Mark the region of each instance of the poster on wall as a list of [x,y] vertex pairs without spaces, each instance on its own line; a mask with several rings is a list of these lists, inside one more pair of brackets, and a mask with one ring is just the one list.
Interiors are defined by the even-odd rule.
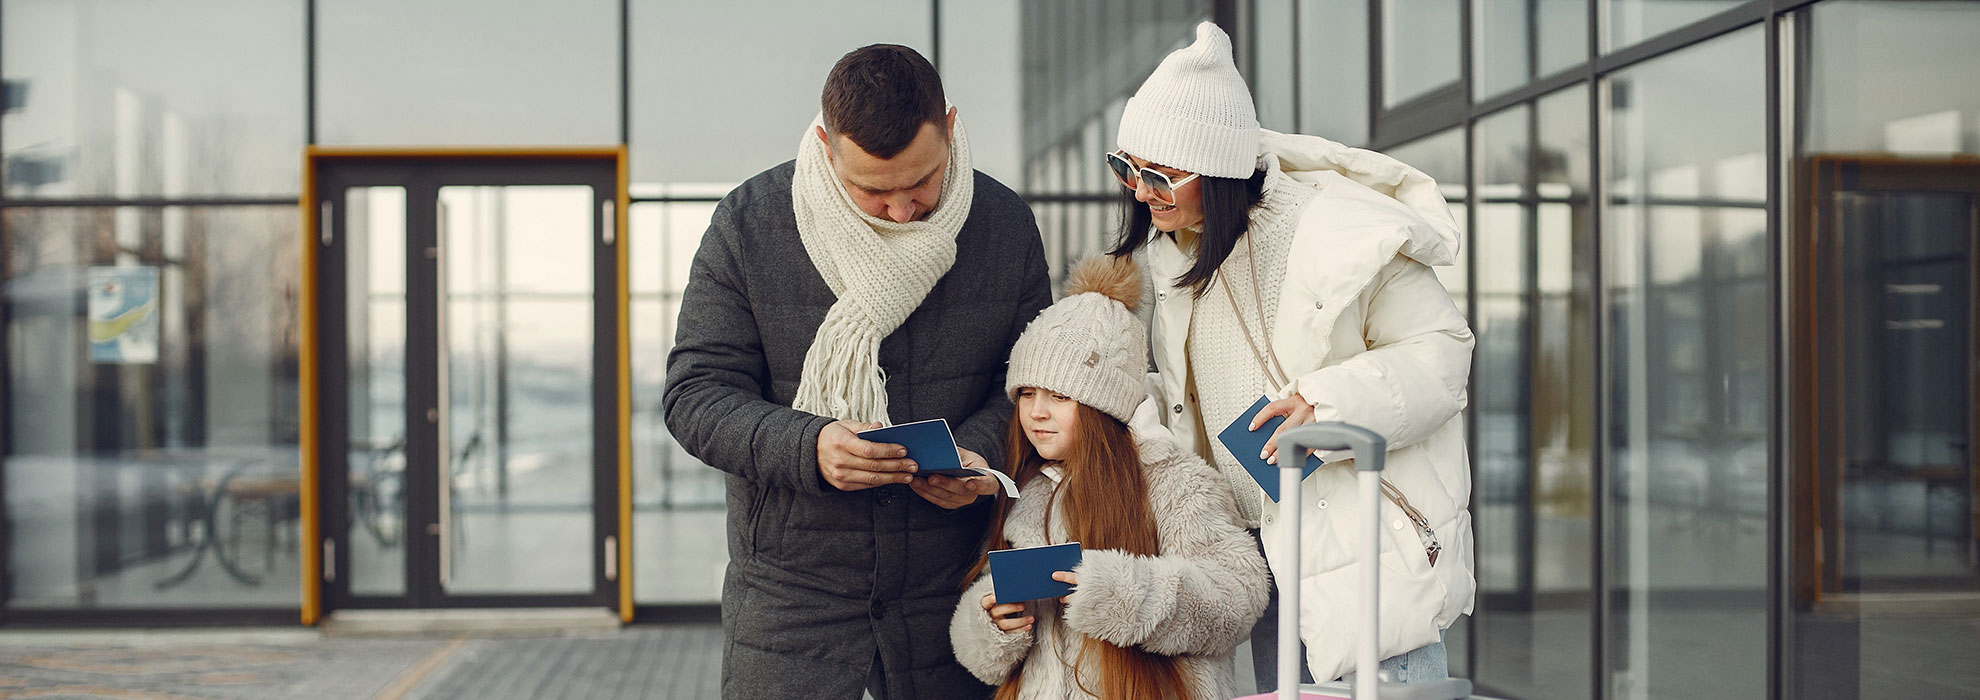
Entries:
[[99,266],[89,268],[87,312],[91,362],[102,364],[155,364],[158,358],[159,321],[158,316],[159,277],[157,268],[148,266]]

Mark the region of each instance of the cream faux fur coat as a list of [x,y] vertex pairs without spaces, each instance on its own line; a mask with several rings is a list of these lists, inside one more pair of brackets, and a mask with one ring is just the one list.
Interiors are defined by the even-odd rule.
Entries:
[[[1074,681],[1074,672],[1091,691],[1100,689],[1096,659],[1075,670],[1082,635],[1177,658],[1193,698],[1219,700],[1233,696],[1232,654],[1265,607],[1270,580],[1254,539],[1238,525],[1236,503],[1218,472],[1199,458],[1175,447],[1167,438],[1137,438],[1161,549],[1158,556],[1135,556],[1115,550],[1086,550],[1076,572],[1079,586],[1067,605],[1050,598],[1030,604],[1036,621],[1031,630],[1009,633],[996,629],[979,600],[994,589],[988,572],[972,584],[957,605],[951,624],[951,639],[959,662],[980,680],[997,686],[1021,670],[1021,699],[1089,699]],[[1044,474],[1026,483],[1004,526],[1004,534],[1014,548],[1066,542],[1062,500],[1049,497],[1058,482]],[[1045,541],[1046,508],[1054,508],[1052,542]]]

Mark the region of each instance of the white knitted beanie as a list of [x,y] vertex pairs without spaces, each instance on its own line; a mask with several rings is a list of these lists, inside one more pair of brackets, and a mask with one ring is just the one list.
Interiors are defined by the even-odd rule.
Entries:
[[1118,146],[1129,154],[1168,167],[1213,177],[1247,179],[1258,169],[1260,128],[1251,94],[1235,66],[1230,38],[1212,22],[1199,23],[1195,43],[1168,55],[1128,102],[1119,125]]
[[1148,358],[1146,329],[1133,311],[1141,291],[1139,271],[1132,260],[1102,255],[1082,261],[1071,272],[1065,297],[1043,311],[1028,326],[1013,346],[1006,377],[1006,392],[1014,401],[1020,387],[1036,387],[1065,395],[1126,422],[1146,395],[1144,384]]

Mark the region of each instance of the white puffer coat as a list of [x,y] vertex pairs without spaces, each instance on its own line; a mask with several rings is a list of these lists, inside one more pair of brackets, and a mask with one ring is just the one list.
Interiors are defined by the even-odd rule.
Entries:
[[[1087,698],[1072,673],[1090,690],[1100,690],[1097,665],[1090,657],[1077,672],[1068,667],[1078,656],[1082,635],[1175,658],[1192,698],[1212,700],[1233,697],[1232,654],[1266,606],[1268,584],[1265,565],[1249,535],[1237,524],[1235,504],[1214,468],[1162,438],[1137,437],[1161,554],[1141,557],[1112,550],[1086,550],[1076,570],[1078,591],[1065,606],[1052,599],[1032,602],[1035,624],[1029,631],[1005,632],[997,628],[979,604],[993,589],[991,575],[983,574],[961,597],[951,623],[951,639],[957,659],[977,678],[990,685],[1002,684],[1022,662],[1020,698],[1027,700]],[[1042,474],[1025,484],[1004,525],[1004,535],[1014,548],[1065,542],[1063,499],[1051,498],[1057,481]],[[1143,404],[1136,423],[1153,422],[1154,404]],[[1054,509],[1052,542],[1045,537],[1047,507]]]
[[[1296,392],[1315,407],[1315,421],[1345,421],[1372,429],[1389,440],[1386,476],[1431,523],[1444,550],[1432,567],[1414,527],[1394,504],[1384,501],[1380,649],[1384,658],[1436,642],[1458,616],[1471,612],[1475,590],[1468,462],[1463,419],[1473,338],[1466,321],[1429,267],[1457,262],[1459,231],[1434,181],[1418,170],[1377,152],[1349,148],[1323,138],[1266,132],[1262,146],[1275,168],[1317,192],[1298,213],[1270,343],[1292,382],[1274,400]],[[1322,453],[1327,465],[1303,482],[1300,631],[1314,678],[1336,679],[1353,668],[1359,574],[1355,547],[1365,518],[1357,501],[1351,456]],[[1151,329],[1156,370],[1148,384],[1162,422],[1183,445],[1198,444],[1197,420],[1184,410],[1186,353],[1193,306],[1190,291],[1169,289],[1155,303]],[[1192,263],[1169,237],[1157,235],[1146,251],[1147,278],[1165,286]],[[1262,532],[1275,575],[1285,575],[1276,559],[1286,534],[1274,526],[1276,507],[1253,485],[1243,497],[1261,499],[1264,510]],[[1203,416],[1202,425],[1212,436],[1234,417]]]

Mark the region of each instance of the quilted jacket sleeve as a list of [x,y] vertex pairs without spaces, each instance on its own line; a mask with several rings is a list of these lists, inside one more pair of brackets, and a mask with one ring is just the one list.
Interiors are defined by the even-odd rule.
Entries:
[[1376,280],[1364,294],[1368,295],[1364,336],[1368,349],[1337,364],[1326,366],[1295,379],[1296,392],[1315,406],[1314,421],[1343,421],[1368,428],[1388,438],[1390,450],[1404,448],[1426,439],[1464,409],[1474,338],[1466,320],[1429,267],[1399,255],[1379,272]]
[[742,257],[737,249],[743,226],[736,193],[719,204],[689,270],[674,345],[669,354],[663,403],[665,420],[671,433],[688,452],[711,466],[747,480],[810,493],[822,492],[830,488],[819,475],[816,454],[817,437],[831,419],[783,406],[766,399],[770,377],[754,309],[740,270]]

